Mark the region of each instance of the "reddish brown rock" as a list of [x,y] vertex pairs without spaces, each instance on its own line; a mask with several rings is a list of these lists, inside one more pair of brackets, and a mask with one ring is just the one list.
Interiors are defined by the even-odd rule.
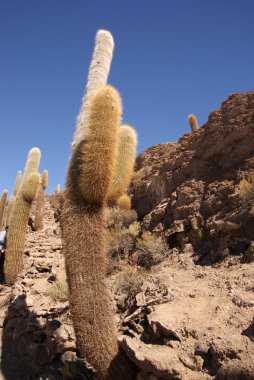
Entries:
[[211,113],[206,123],[195,132],[184,135],[175,143],[166,143],[153,146],[139,155],[136,161],[136,170],[140,170],[141,178],[135,181],[132,190],[133,195],[132,200],[133,205],[143,223],[142,227],[151,231],[165,233],[171,246],[182,246],[184,241],[190,242],[201,257],[212,250],[212,260],[216,261],[220,256],[220,252],[227,248],[230,254],[237,254],[245,252],[254,236],[254,217],[247,209],[242,206],[239,194],[239,183],[242,178],[248,178],[254,174],[254,91],[246,94],[233,94],[222,105],[220,109]]

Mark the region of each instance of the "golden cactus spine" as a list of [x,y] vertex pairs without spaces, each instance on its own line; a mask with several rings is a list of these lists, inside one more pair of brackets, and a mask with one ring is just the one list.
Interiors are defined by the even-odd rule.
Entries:
[[115,203],[119,197],[126,193],[133,174],[134,166],[135,162],[135,158],[137,143],[137,136],[135,131],[132,127],[127,125],[123,125],[120,129],[119,133],[120,137],[117,158],[116,166],[114,170],[113,178],[108,191],[108,203]]
[[22,177],[22,172],[20,171],[18,171],[16,178],[15,184],[14,187],[13,195],[16,197],[18,193],[21,183]]
[[87,133],[86,139],[80,142],[73,152],[68,171],[62,212],[63,244],[70,295],[70,305],[78,347],[80,351],[94,368],[98,379],[105,380],[134,379],[132,368],[124,354],[118,349],[116,322],[106,284],[106,236],[104,228],[104,215],[107,193],[115,165],[117,153],[118,133],[121,114],[121,100],[116,90],[109,86],[105,86],[98,90],[91,100]]
[[2,230],[4,222],[3,220],[4,218],[4,214],[6,206],[8,193],[8,190],[5,189],[2,194],[0,201],[0,230]]
[[77,127],[74,135],[74,139],[72,144],[72,148],[78,145],[83,139],[87,128],[88,116],[88,111],[91,98],[98,88],[102,86],[106,85],[111,63],[113,54],[114,46],[114,41],[111,33],[105,30],[99,30],[96,35],[95,46],[91,63],[89,71],[85,94],[82,100],[82,103],[79,115],[77,119]]
[[4,269],[4,276],[6,283],[12,285],[15,281],[18,275],[22,271],[23,265],[23,258],[25,242],[26,229],[30,211],[31,204],[37,192],[40,181],[40,176],[37,172],[41,154],[39,148],[32,148],[29,152],[25,169],[22,183],[19,189],[12,212],[8,230],[7,245],[5,254]]
[[48,171],[44,170],[42,174],[41,183],[38,190],[36,198],[36,206],[34,222],[34,230],[38,230],[42,228],[43,224],[43,219],[45,204],[45,190],[48,184]]
[[190,114],[188,117],[189,122],[192,132],[193,132],[197,131],[199,127],[198,128],[198,124],[196,116],[194,114]]

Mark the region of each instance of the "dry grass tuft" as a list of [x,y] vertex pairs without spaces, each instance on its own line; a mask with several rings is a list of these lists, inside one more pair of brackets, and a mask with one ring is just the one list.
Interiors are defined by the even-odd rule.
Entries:
[[54,302],[61,301],[59,302],[64,302],[68,300],[69,294],[68,286],[66,281],[56,281],[49,291],[48,290],[48,294]]

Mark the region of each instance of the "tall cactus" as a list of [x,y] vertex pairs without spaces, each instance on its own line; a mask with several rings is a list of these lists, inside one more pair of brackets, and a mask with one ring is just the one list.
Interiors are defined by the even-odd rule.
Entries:
[[31,204],[37,192],[40,181],[40,176],[37,172],[41,154],[39,148],[32,148],[29,152],[23,178],[23,180],[18,192],[12,213],[7,238],[7,245],[4,264],[4,276],[7,284],[12,284],[15,282],[16,278],[23,268],[23,257],[24,251],[26,230]]
[[198,124],[196,116],[194,114],[190,114],[188,117],[189,122],[192,132],[193,132],[197,131],[199,127],[198,128]]
[[9,200],[7,206],[7,211],[6,222],[6,226],[9,226],[10,221],[11,217],[11,216],[15,202],[16,198],[14,195],[12,195]]
[[2,194],[0,201],[0,230],[2,230],[4,222],[3,223],[5,209],[6,207],[8,192],[9,191],[5,189]]
[[34,230],[38,230],[42,227],[43,223],[43,219],[45,204],[45,190],[48,185],[48,171],[44,170],[42,174],[41,183],[38,190],[36,198],[36,206],[34,224]]
[[120,138],[118,150],[117,161],[115,169],[113,178],[108,191],[108,203],[115,203],[119,197],[126,193],[129,184],[133,174],[137,142],[137,136],[135,130],[131,127],[127,125],[123,125],[120,129]]
[[104,86],[98,90],[91,100],[86,137],[74,149],[68,170],[62,215],[63,239],[63,247],[65,256],[67,275],[70,293],[70,305],[78,347],[81,352],[95,369],[97,374],[97,378],[101,380],[121,380],[134,379],[133,367],[123,352],[118,349],[116,322],[106,284],[106,236],[104,228],[104,215],[107,193],[116,163],[119,126],[121,115],[121,99],[116,90],[110,86]]
[[13,194],[10,198],[7,205],[6,220],[6,226],[9,226],[11,215],[15,203],[16,197],[17,195],[21,184],[22,176],[22,172],[20,171],[18,171],[16,178],[14,187]]
[[16,197],[18,193],[21,183],[22,177],[22,172],[20,171],[18,171],[16,178],[15,184],[14,187],[13,195]]
[[89,70],[88,79],[85,94],[82,100],[82,103],[79,115],[77,121],[77,127],[74,135],[74,139],[72,145],[73,148],[79,144],[84,138],[85,132],[87,126],[88,118],[88,111],[91,97],[96,91],[100,87],[106,85],[111,63],[112,59],[113,52],[114,46],[114,41],[111,33],[105,30],[99,30],[96,35],[95,46],[91,63]]

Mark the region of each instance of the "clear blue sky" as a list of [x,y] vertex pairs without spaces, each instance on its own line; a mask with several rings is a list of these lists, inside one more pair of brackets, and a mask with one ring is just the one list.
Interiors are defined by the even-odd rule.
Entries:
[[47,192],[52,193],[59,182],[63,188],[76,118],[79,111],[93,49],[96,30],[103,28],[112,32],[115,40],[115,49],[109,82],[118,88],[123,98],[124,110],[124,122],[131,124],[137,129],[139,137],[138,153],[155,144],[178,140],[181,135],[189,132],[187,117],[189,113],[195,113],[201,126],[206,121],[210,112],[217,108],[232,93],[254,90],[254,0],[248,0],[59,0],[0,0],[0,124],[1,128],[0,193],[6,187],[12,192],[17,170],[23,170],[28,150],[37,145],[42,151],[40,170],[48,169],[50,181]]

